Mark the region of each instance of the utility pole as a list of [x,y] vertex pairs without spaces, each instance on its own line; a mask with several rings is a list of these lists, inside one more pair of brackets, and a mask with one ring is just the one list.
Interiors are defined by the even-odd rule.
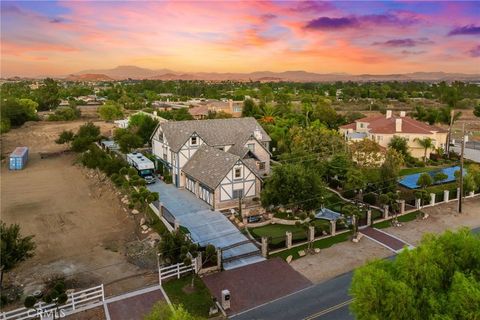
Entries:
[[464,162],[464,157],[465,137],[465,123],[463,123],[462,126],[462,133],[460,163],[460,183],[459,190],[460,190],[458,206],[458,213],[462,213],[463,190],[463,182]]
[[447,141],[446,152],[449,159],[450,149],[450,144],[452,139],[451,138],[452,133],[452,129],[454,117],[454,110],[452,109],[450,113],[450,123],[448,135]]

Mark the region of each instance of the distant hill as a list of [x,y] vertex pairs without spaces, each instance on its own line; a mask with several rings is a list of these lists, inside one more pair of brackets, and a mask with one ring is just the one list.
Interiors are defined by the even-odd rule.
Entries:
[[77,75],[73,74],[65,78],[65,80],[70,81],[109,81],[113,80],[112,78],[104,74],[88,73],[84,73],[86,74],[81,74]]
[[247,73],[222,73],[200,72],[187,73],[183,72],[177,72],[167,69],[161,69],[155,70],[133,66],[119,66],[113,69],[93,70],[86,70],[74,74],[74,76],[97,75],[101,75],[109,77],[116,80],[133,79],[172,80],[195,80],[218,81],[232,80],[235,81],[261,81],[266,82],[270,81],[274,82],[283,81],[306,82],[364,81],[362,82],[373,81],[452,81],[456,80],[461,81],[480,81],[480,74],[444,73],[446,72],[420,72],[400,74],[392,74],[382,75],[368,74],[352,75],[344,73],[329,73],[325,74],[309,72],[300,70],[280,72],[262,71]]

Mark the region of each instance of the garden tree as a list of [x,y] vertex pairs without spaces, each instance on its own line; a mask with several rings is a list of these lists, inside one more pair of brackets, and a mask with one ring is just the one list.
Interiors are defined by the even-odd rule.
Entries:
[[430,138],[428,137],[423,139],[417,138],[415,140],[424,150],[424,163],[426,163],[427,157],[427,153],[428,149],[430,149],[434,148],[433,140]]
[[36,90],[34,92],[35,101],[38,103],[38,110],[41,111],[49,110],[58,107],[60,102],[59,95],[59,90],[58,85],[56,81],[50,78],[46,78],[41,86]]
[[[128,165],[125,160],[119,157],[111,156],[106,153],[96,146],[95,145],[91,145],[88,150],[89,151],[83,153],[80,158],[81,163],[85,166],[92,169],[97,168],[99,169],[109,176],[112,176],[112,181],[118,185],[120,185],[120,180],[113,177],[113,174],[117,174],[117,173]],[[144,182],[141,178],[140,180]],[[122,183],[124,182],[122,179]]]
[[474,107],[474,111],[473,112],[476,117],[480,117],[480,103],[478,104]]
[[[295,226],[300,227],[305,233],[308,240],[309,238],[310,227],[315,227],[315,223],[313,222],[314,216],[314,215],[312,212],[310,219],[311,217],[311,221],[306,220],[306,216],[304,220],[302,221],[298,220],[295,222]],[[315,239],[311,239],[308,241],[307,248],[307,252],[311,252],[314,240]]]
[[[473,166],[473,170],[470,170],[470,167],[466,174],[464,174],[463,181],[463,193],[462,197],[469,193],[469,192],[477,190],[480,186],[479,181],[480,183],[480,178],[476,166]],[[458,188],[460,185],[460,170],[456,170],[454,174],[455,178],[456,178],[457,186]]]
[[265,180],[265,186],[261,193],[261,202],[264,207],[273,206],[291,206],[297,210],[306,211],[321,207],[321,199],[325,192],[325,185],[320,176],[316,171],[305,168],[301,163],[295,164],[288,163],[283,165],[274,167],[271,175]]
[[88,150],[92,143],[97,142],[100,138],[100,127],[96,126],[91,122],[87,122],[86,124],[82,125],[79,129],[72,142],[71,145],[72,150],[76,152],[82,152]]
[[144,145],[142,138],[138,135],[132,132],[128,129],[123,128],[119,128],[114,131],[114,135],[113,136],[115,141],[119,146],[121,152],[126,153],[130,152],[133,149],[141,147]]
[[338,127],[339,119],[340,119],[335,110],[331,105],[330,100],[326,99],[321,99],[316,105],[313,109],[312,117],[317,120],[318,120],[329,128],[331,129],[335,129]]
[[129,119],[129,130],[140,136],[144,144],[148,143],[150,140],[150,138],[156,128],[158,124],[158,120],[154,119],[148,115],[139,113],[139,114],[132,115]]
[[347,177],[347,173],[353,165],[351,159],[346,153],[340,152],[335,154],[334,154],[328,162],[327,167],[327,177],[330,179],[335,179],[344,182]]
[[35,309],[35,303],[42,301],[47,305],[52,304],[55,306],[55,312],[53,312],[53,320],[64,317],[60,311],[60,306],[64,305],[68,301],[68,297],[66,293],[66,289],[65,284],[63,280],[58,280],[47,285],[47,290],[42,296],[41,300],[33,296],[28,296],[25,298],[24,305],[27,309]]
[[258,115],[259,111],[259,109],[255,103],[252,99],[245,99],[244,104],[243,102],[242,117],[254,117]]
[[440,183],[447,179],[448,177],[448,175],[441,171],[439,171],[433,175],[433,182],[436,184]]
[[309,127],[304,128],[296,126],[291,129],[289,133],[291,137],[290,145],[291,147],[291,153],[294,155],[298,154],[301,155],[309,154],[316,155],[318,159],[327,159],[333,155],[337,154],[339,152],[345,151],[345,140],[340,136],[336,130],[332,130],[325,128],[326,127],[317,121],[312,123]]
[[143,320],[201,320],[201,318],[192,315],[181,305],[173,305],[170,307],[167,303],[161,302],[157,302],[153,307],[151,311],[143,317]]
[[[353,237],[356,239],[358,237],[358,233],[359,219],[361,218],[362,214],[362,209],[361,209],[356,205],[350,203],[342,207],[342,211],[346,216],[350,216],[354,222],[352,225]],[[354,219],[352,218],[355,217]]]
[[380,178],[379,180],[383,186],[382,188],[385,192],[390,191],[388,190],[392,191],[396,190],[397,180],[399,176],[400,168],[403,163],[403,156],[394,149],[389,148],[387,151],[384,163],[380,166]]
[[352,156],[352,160],[358,165],[362,167],[377,167],[381,164],[385,157],[385,152],[383,148],[376,142],[370,139],[361,139],[363,140],[353,142],[349,146],[349,150]]
[[54,141],[58,144],[69,144],[74,140],[75,134],[70,130],[63,130],[60,134],[58,139],[57,139]]
[[0,117],[2,121],[2,132],[7,132],[11,126],[15,126],[14,127],[23,125],[26,121],[37,120],[36,107],[37,109],[38,104],[30,99],[21,99],[11,98],[9,99],[2,99],[2,103],[0,105]]
[[477,269],[480,264],[480,237],[471,233],[469,229],[464,228],[456,232],[448,231],[441,235],[426,234],[417,249],[401,251],[394,260],[379,260],[373,261],[355,270],[350,290],[354,299],[351,305],[351,309],[357,319],[478,319],[480,315],[480,274]]
[[384,193],[379,196],[379,203],[383,205],[387,205],[389,209],[394,215],[394,221],[396,222],[399,209],[399,203],[398,205],[399,195],[395,192],[386,192],[388,193]]
[[120,105],[114,102],[110,101],[107,102],[107,103],[99,107],[98,112],[100,116],[103,120],[114,120],[123,118],[123,112]]
[[407,139],[405,138],[394,135],[390,141],[388,145],[388,147],[394,149],[398,152],[404,156],[404,159],[408,159],[410,156]]
[[432,177],[427,173],[422,173],[419,177],[416,183],[419,186],[423,189],[425,189],[430,186],[432,185],[433,181],[432,182]]
[[195,258],[198,254],[198,246],[190,241],[180,230],[178,230],[171,233],[168,232],[164,234],[158,246],[158,250],[162,257],[165,262],[169,264],[184,263],[189,264],[189,256]]
[[0,254],[1,258],[0,261],[0,289],[2,288],[4,272],[9,271],[23,261],[29,258],[33,257],[36,246],[33,240],[33,236],[27,236],[23,237],[20,232],[20,226],[17,224],[12,224],[8,226],[2,221],[0,221]]
[[[158,193],[156,192],[150,192],[148,189],[143,186],[140,186],[137,192],[137,190],[133,190],[130,195],[130,199],[134,205],[140,207],[144,212],[148,204],[158,200],[159,198]],[[143,178],[142,180],[137,174],[136,177],[139,177],[140,181],[144,182]]]
[[260,122],[265,123],[273,123],[275,122],[275,118],[277,114],[277,109],[270,103],[268,103],[261,106],[258,112],[258,116],[260,117]]
[[161,117],[168,120],[182,121],[185,120],[193,120],[193,116],[189,113],[188,108],[180,108],[182,109],[167,111],[158,111],[157,114]]
[[48,117],[49,122],[50,121],[71,121],[80,118],[81,114],[81,110],[74,105],[70,105],[72,106],[59,107],[55,110],[54,114],[50,114]]
[[344,186],[346,190],[354,190],[358,193],[363,192],[367,186],[368,180],[366,176],[364,175],[363,171],[354,167],[350,167],[347,172],[346,175],[346,182]]

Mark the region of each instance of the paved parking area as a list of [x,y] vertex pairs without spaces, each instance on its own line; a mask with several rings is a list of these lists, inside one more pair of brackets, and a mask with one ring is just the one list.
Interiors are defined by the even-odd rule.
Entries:
[[230,314],[235,314],[252,308],[274,300],[312,285],[312,283],[295,270],[281,258],[274,258],[246,266],[206,276],[202,280],[216,298],[221,302],[221,291],[225,289],[229,290],[231,294],[231,305]]
[[[226,247],[249,240],[220,212],[211,210],[208,204],[197,198],[187,190],[178,189],[173,185],[159,181],[154,184],[147,186],[150,191],[159,193],[159,198],[162,203],[175,218],[179,221],[180,225],[185,227],[189,230],[193,240],[203,246],[208,244],[212,244],[218,248]],[[223,258],[227,258],[252,253],[259,253],[258,248],[252,243],[246,243],[223,252]],[[261,256],[256,255],[238,259],[224,265],[225,269],[242,266],[246,264],[265,260]]]
[[406,247],[414,248],[404,241],[395,236],[389,234],[381,230],[371,227],[367,227],[360,230],[361,233],[370,239],[380,244],[395,253],[398,253]]
[[144,316],[150,312],[154,304],[161,301],[166,303],[164,296],[159,288],[152,288],[155,290],[147,289],[139,290],[139,291],[108,299],[107,300],[106,315],[108,311],[107,319],[115,320],[119,319],[140,320],[144,318]]

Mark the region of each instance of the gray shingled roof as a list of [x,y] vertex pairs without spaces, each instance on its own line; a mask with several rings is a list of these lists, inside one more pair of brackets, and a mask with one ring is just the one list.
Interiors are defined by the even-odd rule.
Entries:
[[206,145],[202,145],[189,160],[182,169],[183,172],[214,190],[219,184],[230,170],[240,158],[238,156],[213,148]]
[[257,122],[254,118],[233,118],[229,119],[218,119],[200,120],[178,121],[170,121],[158,124],[162,129],[171,149],[177,153],[191,135],[195,132],[210,146],[234,145],[240,141],[245,140],[254,133],[255,129],[260,130],[262,137],[261,142],[271,141],[269,136]]

